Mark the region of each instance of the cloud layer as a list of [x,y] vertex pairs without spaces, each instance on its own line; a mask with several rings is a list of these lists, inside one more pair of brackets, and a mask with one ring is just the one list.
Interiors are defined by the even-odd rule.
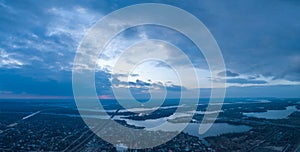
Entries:
[[[226,82],[231,96],[240,94],[239,89],[250,90],[264,90],[269,88],[274,93],[280,93],[275,89],[295,90],[300,83],[300,3],[296,1],[286,1],[282,0],[276,1],[257,0],[251,1],[205,1],[185,2],[177,1],[161,2],[179,7],[193,14],[203,22],[214,36],[222,51],[228,71],[221,71],[217,79],[212,79],[206,62],[199,50],[188,38],[174,30],[163,27],[150,25],[136,27],[126,30],[113,40],[106,49],[106,53],[102,54],[97,62],[96,84],[99,96],[114,96],[110,87],[124,87],[125,79],[121,72],[112,74],[111,70],[118,56],[124,49],[140,40],[155,39],[165,40],[175,45],[182,50],[191,60],[196,69],[202,88],[209,88],[212,82],[223,80],[222,75],[227,74]],[[18,95],[72,96],[71,75],[74,57],[78,46],[86,31],[97,21],[110,12],[129,5],[141,3],[146,1],[124,1],[117,2],[107,1],[72,2],[68,3],[54,0],[49,2],[31,1],[21,2],[0,0],[0,97]],[[167,89],[175,94],[181,91],[190,91],[190,86],[181,86],[173,75],[169,66],[162,62],[152,62],[141,66],[129,76],[131,91],[137,95],[147,92],[147,88],[152,86],[159,88],[165,85]],[[170,63],[186,68],[181,56],[170,50],[161,46],[166,52]],[[270,92],[260,91],[262,95],[271,95]],[[285,96],[289,97],[289,91],[285,91]],[[257,92],[248,96],[255,96],[260,92]],[[157,51],[157,55],[161,55],[159,50],[153,50]],[[147,1],[148,2],[160,2],[158,1]],[[147,45],[146,49],[152,48]],[[155,69],[157,74],[153,75]]]

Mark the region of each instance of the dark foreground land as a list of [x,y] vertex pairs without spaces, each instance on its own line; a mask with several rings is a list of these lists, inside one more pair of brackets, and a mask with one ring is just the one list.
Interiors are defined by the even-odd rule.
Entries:
[[[113,151],[122,150],[122,147],[116,147],[111,144],[104,141],[91,132],[78,115],[73,100],[60,101],[44,100],[45,101],[11,100],[0,100],[0,151]],[[248,132],[223,134],[219,136],[204,138],[208,143],[204,144],[202,140],[197,137],[189,135],[186,133],[181,133],[165,144],[150,149],[140,150],[129,150],[132,151],[225,151],[258,151],[256,152],[273,151],[296,152],[300,151],[300,111],[296,110],[286,118],[278,119],[270,119],[247,117],[242,113],[247,112],[265,112],[268,110],[283,110],[289,106],[294,106],[300,110],[300,99],[267,99],[271,102],[259,102],[260,100],[254,99],[241,102],[246,99],[228,99],[223,106],[222,111],[218,117],[217,122],[227,123],[237,125],[245,125],[253,127]],[[166,117],[172,114],[172,110],[168,109],[164,109],[165,111],[154,113],[146,118],[129,113],[122,113],[123,116],[133,120],[137,120],[154,119],[162,117]],[[195,121],[201,121],[203,115],[198,114],[193,117]],[[125,121],[119,121],[120,124],[139,129],[135,126],[128,125]],[[199,106],[198,110],[205,110],[205,104]],[[160,137],[150,137],[154,139]]]

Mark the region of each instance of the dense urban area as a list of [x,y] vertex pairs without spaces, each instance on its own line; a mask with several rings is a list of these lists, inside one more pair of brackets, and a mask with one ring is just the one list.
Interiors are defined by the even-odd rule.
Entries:
[[[214,136],[208,136],[204,138],[200,138],[183,131],[171,140],[157,147],[140,150],[128,149],[125,144],[113,145],[101,139],[90,130],[79,116],[73,101],[71,100],[62,101],[42,100],[31,101],[27,100],[1,100],[0,115],[0,151],[163,151],[236,151],[255,151],[259,152],[270,151],[296,152],[300,151],[300,99],[271,99],[265,100],[247,99],[226,99],[218,118],[215,123],[226,123],[232,125],[242,125],[250,127],[249,131],[240,132],[231,132]],[[144,121],[148,119],[156,119],[172,115],[176,107],[160,109],[153,113],[143,116],[128,112],[121,112],[116,114],[124,118],[139,121]],[[287,117],[278,119],[253,117],[245,115],[245,113],[263,113],[269,111],[276,111],[285,110],[290,107],[295,108]],[[123,120],[115,120],[121,125],[137,129],[144,129],[141,127],[132,125]],[[189,123],[200,123],[204,114],[198,113],[194,115],[193,120]],[[184,116],[168,120],[171,123],[181,123],[185,121]],[[197,111],[203,111],[207,106],[207,104],[199,104]],[[159,138],[159,134],[155,137],[148,138]]]

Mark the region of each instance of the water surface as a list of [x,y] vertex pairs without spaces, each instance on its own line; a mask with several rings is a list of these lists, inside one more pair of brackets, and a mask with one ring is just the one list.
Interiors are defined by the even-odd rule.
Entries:
[[286,118],[291,114],[296,111],[297,111],[297,110],[296,106],[289,106],[284,110],[269,110],[266,112],[255,112],[247,113],[243,113],[245,116],[258,118],[273,119],[282,119]]

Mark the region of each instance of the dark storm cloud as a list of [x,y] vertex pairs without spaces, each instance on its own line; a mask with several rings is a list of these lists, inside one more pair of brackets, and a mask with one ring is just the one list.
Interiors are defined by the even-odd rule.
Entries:
[[[124,6],[145,2],[136,0],[130,1],[74,1],[68,2],[55,0],[51,1],[36,1],[32,0],[24,1],[9,1],[1,0],[0,5],[0,50],[4,50],[0,57],[3,61],[0,67],[0,92],[24,93],[46,95],[72,95],[71,76],[71,69],[77,46],[84,33],[82,29],[90,27],[96,20],[101,18],[101,14],[105,15]],[[286,1],[282,0],[274,1],[261,0],[245,1],[234,0],[230,1],[215,1],[206,0],[202,1],[165,1],[161,2],[179,7],[189,12],[198,18],[206,25],[217,41],[222,51],[227,68],[233,70],[225,73],[229,76],[248,75],[249,79],[229,79],[228,83],[251,84],[265,84],[265,81],[250,78],[254,75],[262,75],[280,79],[300,81],[300,3],[296,1]],[[149,38],[165,39],[172,42],[184,51],[196,67],[207,68],[205,60],[193,43],[169,30],[159,27],[150,30],[144,27]],[[99,94],[111,94],[110,73],[102,72],[96,79]],[[168,86],[168,90],[180,91],[180,86]],[[284,88],[298,89],[291,86],[280,87],[269,86],[274,90]],[[87,12],[82,14],[75,12],[81,8]],[[145,86],[144,82],[132,82],[136,85]],[[123,83],[116,79],[112,79],[113,83]],[[13,60],[23,62],[19,64]],[[155,84],[151,82],[152,86],[161,84]],[[133,33],[127,33],[129,37]],[[250,92],[255,89],[249,88]],[[286,90],[287,96],[290,92]],[[160,66],[167,66],[162,64]]]
[[[112,82],[113,85],[118,87],[119,85],[130,86],[131,88],[135,88],[134,90],[139,92],[142,92],[149,89],[150,87],[154,87],[160,89],[164,89],[165,87],[167,91],[186,91],[187,89],[186,87],[178,85],[172,84],[172,82],[168,82],[168,85],[165,85],[161,82],[152,82],[152,83],[146,82],[138,79],[137,78],[135,82],[129,81],[128,83],[120,80],[116,78],[114,78],[113,77]],[[139,91],[138,90],[140,88],[142,89]],[[149,81],[151,82],[151,80]]]
[[139,76],[139,74],[130,74],[130,76],[135,77]]
[[260,74],[271,77],[292,80],[300,80],[299,74],[300,38],[300,4],[293,1],[269,1],[265,0],[241,1],[234,0],[232,1],[201,1],[197,7],[203,8],[201,11],[192,10],[205,24],[213,34],[219,45],[223,53],[226,64],[227,67],[241,74]]
[[[273,86],[256,86],[240,87],[236,86],[228,87],[226,90],[226,97],[229,98],[244,97],[242,98],[255,97],[259,98],[262,97],[270,97],[283,98],[287,97],[292,98],[299,98],[300,96],[298,89],[299,91],[300,89],[300,85],[275,85]],[[201,88],[200,91],[200,97],[205,98],[209,98],[211,94],[211,89],[209,88]]]
[[0,79],[0,90],[4,90],[12,92],[12,94],[34,95],[44,95],[65,96],[71,96],[72,94],[72,84],[70,80],[68,81],[64,80],[63,82],[58,81],[49,79],[47,80],[38,80],[31,77],[22,76],[22,75],[4,72],[1,72]]
[[256,80],[248,79],[238,78],[234,78],[232,79],[227,79],[226,81],[227,83],[231,83],[246,84],[266,84],[267,82],[268,81],[260,80]]
[[236,77],[240,75],[237,73],[232,72],[228,70],[226,71],[225,71],[218,73],[219,76],[223,76],[226,75],[228,77]]
[[131,86],[142,87],[149,87],[151,84],[138,79],[134,82],[129,82],[127,83]]
[[184,86],[174,85],[173,84],[171,85],[166,87],[167,90],[172,91],[186,91],[187,90]]
[[300,85],[278,85],[274,86],[260,86],[242,87],[230,87],[226,89],[226,97],[276,97],[280,98],[284,97],[295,98],[299,98],[300,96],[298,89],[299,91],[300,89]]

